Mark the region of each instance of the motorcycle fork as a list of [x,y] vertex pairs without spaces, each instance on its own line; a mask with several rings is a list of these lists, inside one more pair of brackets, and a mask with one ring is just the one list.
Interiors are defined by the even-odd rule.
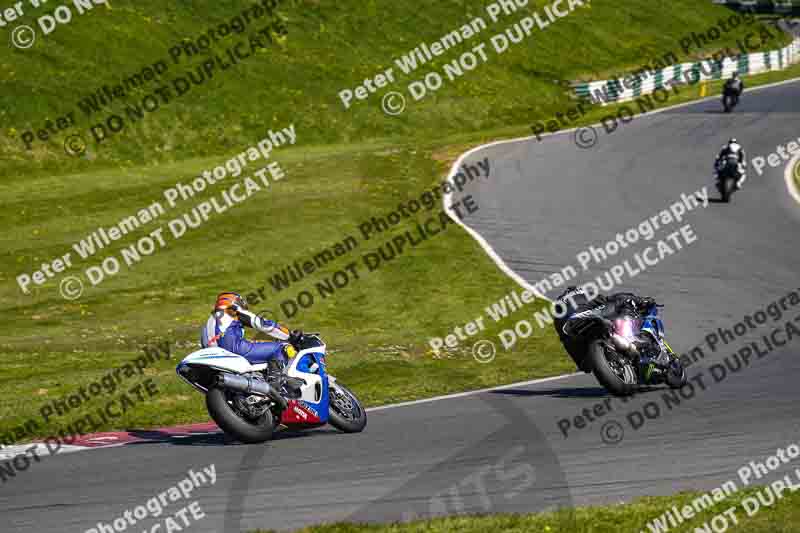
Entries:
[[664,338],[662,341],[664,345],[667,349],[671,357],[675,355],[675,353],[674,351]]
[[[650,360],[646,365],[640,364],[637,365],[639,372],[639,376],[643,383],[649,383],[654,371],[658,368],[661,371],[666,370],[666,366],[662,368],[661,366]],[[665,339],[662,337],[659,342],[663,345],[672,360],[675,356],[674,351]]]

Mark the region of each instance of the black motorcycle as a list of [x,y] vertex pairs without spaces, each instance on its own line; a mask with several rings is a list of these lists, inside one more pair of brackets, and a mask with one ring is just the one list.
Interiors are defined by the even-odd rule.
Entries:
[[717,175],[716,186],[723,202],[728,203],[734,191],[737,190],[736,185],[741,177],[738,158],[733,155],[728,155],[719,162],[717,166]]
[[618,396],[626,396],[635,393],[641,386],[665,383],[672,388],[680,388],[687,383],[686,372],[681,362],[664,338],[664,326],[658,314],[659,305],[651,298],[639,299],[639,304],[627,303],[609,313],[606,305],[601,305],[570,315],[567,320],[557,320],[554,324],[563,344],[581,370],[593,373],[600,384],[611,393]]
[[739,99],[740,93],[734,89],[724,88],[723,93],[722,102],[725,114],[732,111],[738,103]]

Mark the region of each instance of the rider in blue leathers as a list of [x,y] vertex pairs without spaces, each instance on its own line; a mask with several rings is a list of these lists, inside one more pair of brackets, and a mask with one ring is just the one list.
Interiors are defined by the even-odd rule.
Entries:
[[[216,346],[245,357],[252,364],[276,362],[280,368],[284,367],[289,358],[293,357],[297,351],[293,347],[302,336],[300,331],[291,331],[275,322],[248,311],[246,301],[239,294],[232,292],[224,292],[218,296],[213,310],[201,332],[201,344],[204,348]],[[268,341],[250,341],[245,339],[244,327],[250,327],[261,331],[282,342]]]

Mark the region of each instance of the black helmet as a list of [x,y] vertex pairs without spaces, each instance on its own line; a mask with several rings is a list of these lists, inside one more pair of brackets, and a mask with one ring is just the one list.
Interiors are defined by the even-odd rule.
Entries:
[[617,312],[621,314],[636,314],[638,310],[637,301],[632,295],[627,295],[618,302],[617,303]]

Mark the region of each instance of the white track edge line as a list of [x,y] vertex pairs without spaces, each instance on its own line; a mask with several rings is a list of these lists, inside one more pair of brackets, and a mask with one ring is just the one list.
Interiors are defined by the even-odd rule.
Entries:
[[516,387],[542,383],[579,375],[584,373],[575,373],[536,379],[527,381],[519,382],[463,392],[423,399],[409,401],[368,408],[365,411],[371,412],[400,407],[410,406],[443,400],[465,397],[492,391],[508,389]]
[[[800,204],[800,189],[798,189],[798,185],[794,177],[793,169],[800,164],[800,154],[798,154],[789,161],[784,172],[784,177],[788,191],[795,201]],[[799,170],[797,174],[800,174]]]

